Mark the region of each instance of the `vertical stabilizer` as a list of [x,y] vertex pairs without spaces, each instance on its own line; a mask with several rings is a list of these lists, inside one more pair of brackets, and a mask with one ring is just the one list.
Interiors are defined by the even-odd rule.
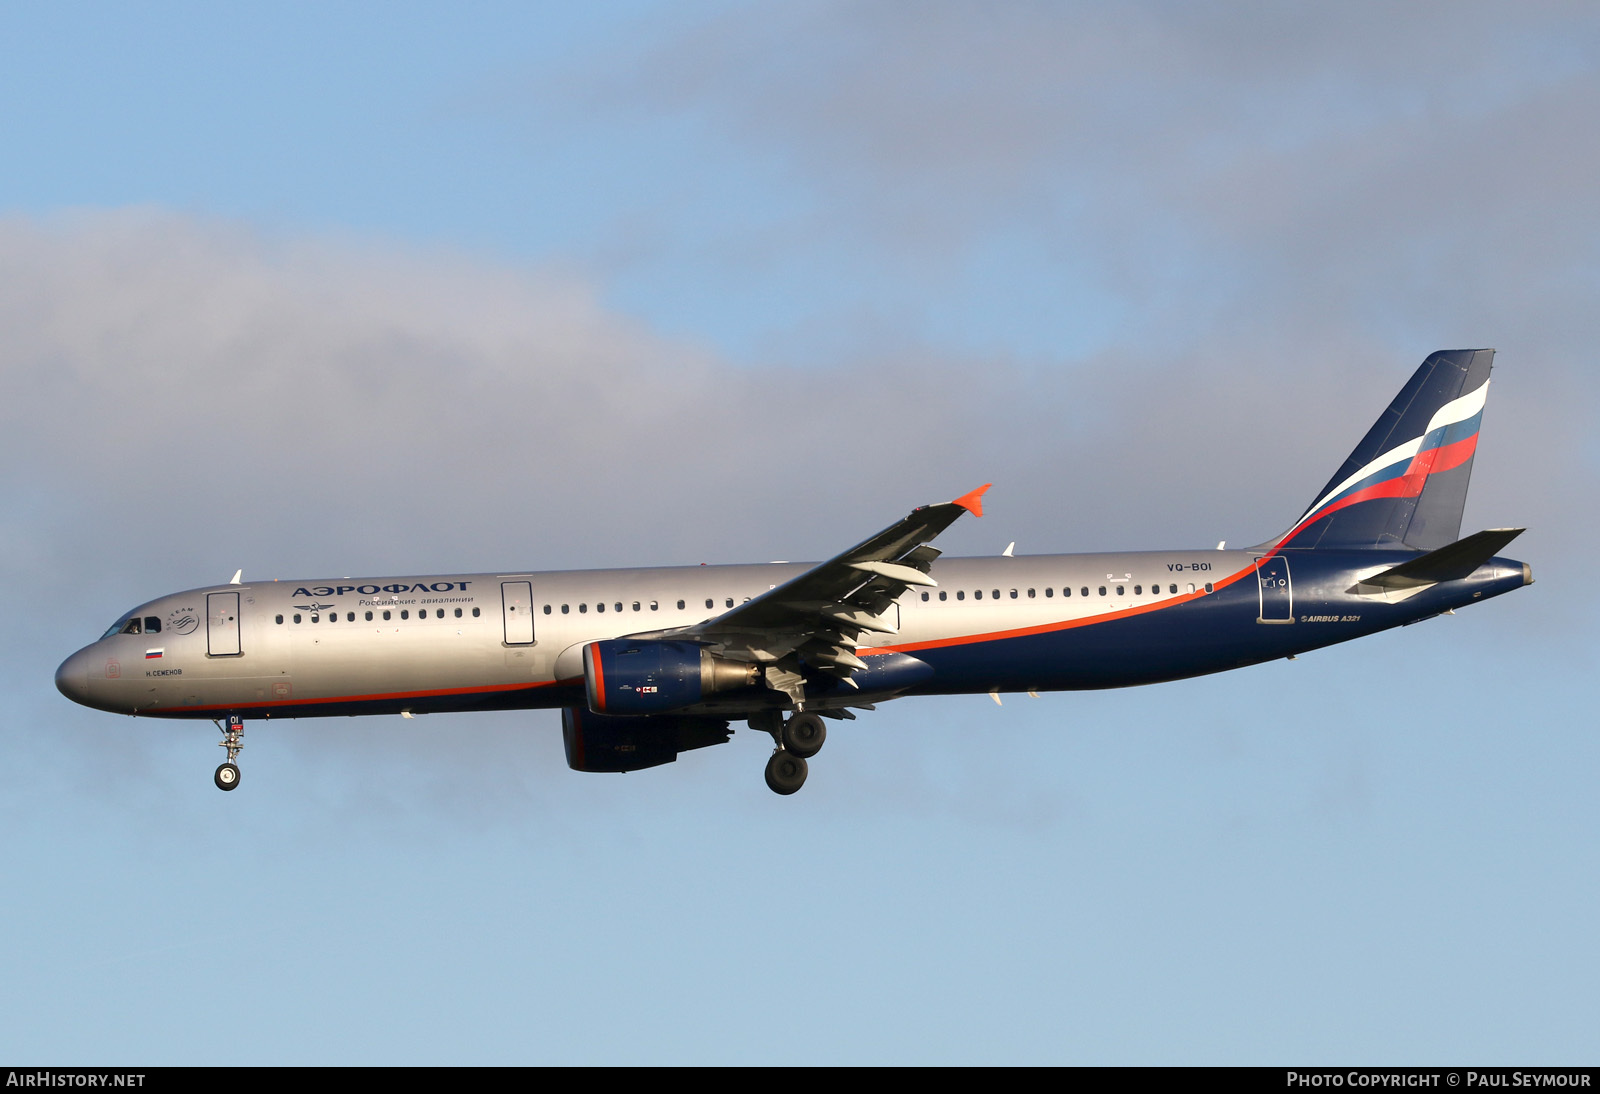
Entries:
[[1411,547],[1429,551],[1449,544],[1458,537],[1487,390],[1494,349],[1439,351],[1430,355],[1294,526],[1277,544],[1289,548],[1334,548]]

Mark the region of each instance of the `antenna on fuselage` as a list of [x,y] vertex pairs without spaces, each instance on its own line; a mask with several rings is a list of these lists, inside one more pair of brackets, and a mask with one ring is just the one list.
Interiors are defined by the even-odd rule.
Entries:
[[1013,553],[1015,545],[1015,541],[1012,541],[1002,553],[1002,557],[1014,557]]
[[242,568],[238,569],[230,580],[229,584],[234,585],[238,585],[242,583]]

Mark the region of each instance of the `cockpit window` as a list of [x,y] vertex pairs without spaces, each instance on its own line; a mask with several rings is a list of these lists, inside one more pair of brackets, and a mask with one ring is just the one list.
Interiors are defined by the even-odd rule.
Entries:
[[109,627],[107,631],[102,635],[102,639],[118,634],[130,634],[137,635],[143,633],[142,620],[137,617],[123,617]]
[[119,634],[137,635],[146,634],[159,634],[163,628],[159,617],[148,617],[124,616],[111,625],[102,635],[102,639]]

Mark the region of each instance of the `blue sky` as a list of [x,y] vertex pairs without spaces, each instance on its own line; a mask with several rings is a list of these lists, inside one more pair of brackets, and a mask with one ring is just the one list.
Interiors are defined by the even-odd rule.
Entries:
[[[253,15],[191,5],[17,7],[0,34],[1,549],[17,593],[3,671],[13,710],[0,735],[0,1057],[62,1063],[844,1062],[1249,1063],[1585,1060],[1597,1048],[1594,673],[1595,328],[1600,21],[1586,5],[990,5],[835,3],[276,7]],[[50,685],[55,665],[133,603],[232,574],[287,577],[822,558],[920,505],[994,480],[983,520],[959,522],[940,543],[956,554],[1254,543],[1289,525],[1428,351],[1482,344],[1500,350],[1464,530],[1518,524],[1537,585],[1472,611],[1276,665],[1134,691],[900,702],[834,731],[802,794],[779,800],[759,778],[768,748],[748,733],[668,767],[617,778],[568,772],[552,713],[288,722],[247,730],[240,791],[214,790],[214,730],[122,719],[70,706]]]

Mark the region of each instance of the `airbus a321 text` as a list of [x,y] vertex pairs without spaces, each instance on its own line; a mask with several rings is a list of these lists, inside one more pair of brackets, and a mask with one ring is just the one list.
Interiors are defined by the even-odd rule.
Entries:
[[799,790],[832,721],[904,696],[1109,688],[1174,680],[1283,658],[1451,611],[1532,583],[1528,565],[1496,556],[1522,529],[1492,529],[1458,538],[1494,351],[1486,350],[1439,351],[1428,358],[1298,520],[1282,535],[1251,549],[944,559],[930,543],[964,513],[981,516],[984,486],[952,502],[926,506],[824,563],[559,572],[518,572],[233,583],[160,597],[130,611],[58,668],[56,685],[69,699],[101,710],[150,718],[211,719],[223,729],[227,759],[214,774],[218,788],[235,789],[244,720],[559,707],[568,764],[578,771],[619,773],[673,762],[685,751],[727,741],[737,720],[774,739],[765,780],[780,795]]

